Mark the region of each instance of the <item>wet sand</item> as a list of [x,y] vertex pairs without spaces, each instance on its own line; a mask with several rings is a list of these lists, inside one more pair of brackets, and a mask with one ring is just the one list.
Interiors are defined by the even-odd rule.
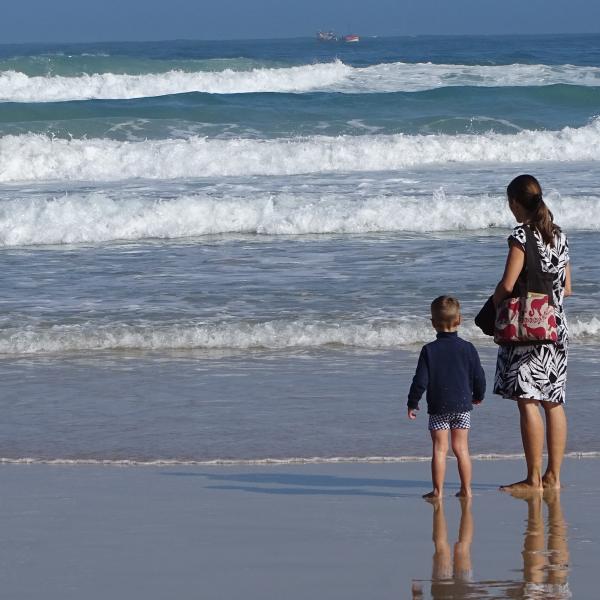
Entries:
[[0,468],[1,504],[0,584],[4,597],[13,599],[188,598],[303,598],[351,599],[384,598],[595,598],[600,545],[598,459],[568,459],[565,466],[563,492],[525,501],[497,491],[498,485],[519,478],[524,465],[519,461],[478,461],[474,463],[474,498],[467,504],[449,495],[458,488],[454,462],[448,468],[448,496],[440,506],[426,503],[419,496],[430,489],[427,463],[306,465],[263,467],[125,467],[25,465],[5,465]]

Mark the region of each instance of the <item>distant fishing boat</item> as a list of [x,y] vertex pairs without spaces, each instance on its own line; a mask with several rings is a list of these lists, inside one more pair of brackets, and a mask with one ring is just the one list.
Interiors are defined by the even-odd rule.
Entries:
[[360,39],[359,35],[354,34],[351,34],[343,36],[343,41],[347,43],[356,43],[360,41]]
[[338,41],[338,36],[332,31],[318,31],[317,34],[317,40],[320,41]]

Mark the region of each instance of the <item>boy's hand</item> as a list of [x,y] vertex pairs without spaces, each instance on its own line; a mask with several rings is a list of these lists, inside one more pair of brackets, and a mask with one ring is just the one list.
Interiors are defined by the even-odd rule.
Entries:
[[417,409],[409,408],[408,409],[408,418],[411,420],[415,420],[417,417]]
[[474,400],[471,402],[475,405],[479,405],[484,401],[482,400]]

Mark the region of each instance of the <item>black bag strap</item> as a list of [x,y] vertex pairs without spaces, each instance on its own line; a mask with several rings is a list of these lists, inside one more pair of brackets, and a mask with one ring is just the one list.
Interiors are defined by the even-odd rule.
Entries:
[[537,240],[530,225],[523,225],[526,238],[525,250],[526,258],[523,270],[519,278],[523,277],[520,283],[521,287],[520,291],[521,295],[525,295],[529,292],[543,293],[547,295],[550,305],[554,305],[552,284],[553,280],[553,275],[542,270],[542,258],[538,250]]
[[523,227],[526,238],[526,262],[525,266],[528,279],[529,279],[530,274],[539,273],[543,273],[541,266],[541,257],[538,250],[537,240],[529,225],[524,225]]

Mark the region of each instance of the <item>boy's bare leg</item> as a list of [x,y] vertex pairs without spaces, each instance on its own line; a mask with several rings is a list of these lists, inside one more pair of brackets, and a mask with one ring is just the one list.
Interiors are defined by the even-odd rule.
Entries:
[[567,434],[567,422],[565,412],[562,404],[547,402],[541,402],[542,406],[545,412],[548,456],[548,465],[542,480],[544,488],[557,489],[561,487],[560,480],[560,472],[566,444]]
[[474,528],[473,519],[471,508],[471,497],[460,498],[461,510],[461,514],[458,540],[454,547],[454,577],[460,580],[468,580],[472,571],[471,560],[471,546],[473,538],[473,532]]
[[461,487],[456,496],[461,497],[470,498],[472,495],[471,489],[472,467],[469,451],[468,442],[469,429],[451,429],[452,449],[458,463],[458,469],[461,483]]
[[435,550],[432,563],[432,580],[442,580],[452,578],[452,563],[450,546],[448,540],[448,533],[446,520],[443,506],[443,502],[440,498],[432,502],[434,508],[433,513],[432,542],[433,541]]
[[526,399],[519,399],[518,404],[520,415],[521,435],[527,466],[527,476],[524,480],[499,488],[505,491],[521,493],[520,492],[542,491],[542,455],[544,439],[544,424],[538,406],[538,401]]
[[445,477],[446,464],[446,460],[448,449],[448,430],[430,430],[433,445],[431,466],[433,490],[429,493],[422,496],[426,499],[441,498],[443,495],[443,489]]

